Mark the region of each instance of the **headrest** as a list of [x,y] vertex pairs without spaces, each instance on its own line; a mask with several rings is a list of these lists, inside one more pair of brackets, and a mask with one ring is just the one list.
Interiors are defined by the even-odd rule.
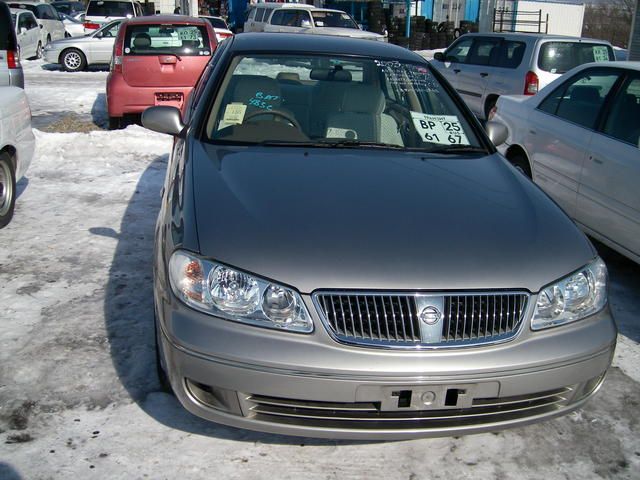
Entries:
[[279,72],[276,77],[276,80],[280,82],[287,83],[299,83],[300,81],[300,77],[298,73],[292,72]]
[[136,35],[134,39],[133,45],[135,49],[142,48],[147,48],[151,46],[151,40],[150,36],[146,33],[141,33]]
[[[281,93],[280,88],[276,80],[266,76],[246,75],[239,75],[234,78],[235,84],[233,96],[233,101],[238,101],[258,108],[262,108],[256,104],[262,102],[273,107],[278,107],[281,103]],[[252,99],[256,100],[255,104],[249,103]]]
[[570,96],[571,100],[581,101],[588,102],[596,103],[596,104],[600,102],[600,97],[598,87],[592,86],[579,86],[579,85],[572,88]]
[[350,82],[352,79],[351,73],[348,71],[340,69],[326,69],[318,68],[314,69],[310,72],[310,76],[311,80],[326,81]]
[[198,48],[200,44],[199,40],[182,40],[182,47],[187,48],[194,48],[192,49]]
[[378,115],[382,113],[384,109],[385,103],[384,95],[380,89],[369,85],[353,85],[346,88],[344,93],[342,109],[344,112],[361,113],[373,114]]

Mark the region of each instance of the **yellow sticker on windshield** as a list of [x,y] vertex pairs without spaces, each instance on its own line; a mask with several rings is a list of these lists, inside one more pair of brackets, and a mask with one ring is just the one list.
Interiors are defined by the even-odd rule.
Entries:
[[239,124],[243,122],[247,106],[241,103],[232,103],[227,105],[224,114],[223,121],[226,125]]
[[411,114],[414,126],[423,141],[433,143],[447,145],[470,145],[458,117],[454,115],[437,115],[420,113],[411,111]]

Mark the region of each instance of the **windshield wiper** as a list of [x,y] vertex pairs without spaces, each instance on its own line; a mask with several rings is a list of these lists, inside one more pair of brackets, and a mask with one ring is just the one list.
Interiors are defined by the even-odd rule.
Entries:
[[362,147],[381,148],[385,149],[406,150],[411,150],[409,148],[395,144],[384,143],[380,142],[365,141],[353,140],[339,140],[337,141],[334,140],[330,141],[326,141],[320,142],[321,144],[335,148],[338,147],[343,148],[341,147],[353,148]]
[[482,153],[486,154],[488,153],[486,149],[480,147],[476,147],[465,145],[450,145],[428,150],[425,153],[447,154],[468,153]]

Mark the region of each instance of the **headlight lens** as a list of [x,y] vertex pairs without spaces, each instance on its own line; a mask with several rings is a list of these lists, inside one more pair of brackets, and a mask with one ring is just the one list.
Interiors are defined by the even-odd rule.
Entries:
[[608,278],[606,266],[599,256],[596,260],[581,270],[545,288],[539,293],[531,325],[533,330],[538,330],[556,326],[579,320],[600,311],[607,304],[607,286]]
[[186,304],[198,310],[230,320],[266,327],[306,333],[312,332],[313,326],[309,314],[299,294],[291,289],[253,276],[226,266],[202,259],[191,253],[176,250],[169,261],[169,275],[171,287],[175,295]]

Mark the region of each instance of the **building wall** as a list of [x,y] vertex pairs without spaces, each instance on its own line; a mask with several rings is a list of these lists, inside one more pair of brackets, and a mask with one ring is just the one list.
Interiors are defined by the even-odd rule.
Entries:
[[[517,2],[517,12],[523,12],[542,11],[543,22],[547,14],[549,15],[548,34],[555,34],[577,36],[581,36],[582,28],[584,17],[584,4],[566,3],[552,3],[537,1],[525,1],[521,0]],[[537,26],[530,26],[528,27],[518,26],[518,31],[523,31],[538,32]],[[525,18],[519,15],[518,18]],[[528,15],[526,18],[531,19]],[[544,26],[542,31],[544,32]]]
[[629,44],[629,53],[628,60],[633,61],[640,61],[640,1],[636,1],[636,8],[632,26]]

